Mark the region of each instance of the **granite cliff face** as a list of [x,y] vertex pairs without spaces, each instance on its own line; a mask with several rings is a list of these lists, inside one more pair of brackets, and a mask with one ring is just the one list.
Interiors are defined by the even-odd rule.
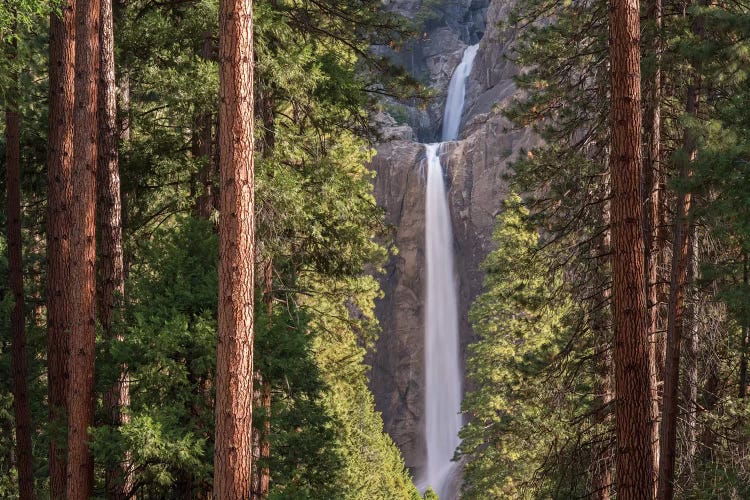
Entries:
[[[386,211],[387,222],[393,226],[398,253],[391,258],[381,282],[386,295],[377,305],[377,314],[383,330],[374,352],[370,353],[371,385],[378,409],[382,412],[386,430],[401,449],[408,466],[418,476],[425,459],[424,421],[424,360],[423,315],[424,311],[425,155],[424,146],[415,140],[432,143],[439,136],[447,87],[453,71],[460,61],[464,48],[479,41],[479,50],[469,79],[459,142],[446,143],[442,159],[449,193],[457,268],[460,286],[461,341],[463,353],[473,336],[467,318],[469,306],[482,287],[480,263],[491,249],[491,235],[495,218],[507,193],[508,166],[520,152],[534,147],[538,141],[530,131],[513,131],[500,111],[517,93],[513,78],[518,68],[502,57],[512,49],[512,34],[500,30],[497,25],[506,16],[512,0],[462,0],[457,2],[443,1],[429,7],[435,10],[435,18],[428,22],[426,37],[392,57],[400,61],[416,76],[430,82],[438,95],[426,110],[391,101],[375,119],[381,128],[383,140],[370,167],[377,173],[373,188],[378,202]],[[409,16],[415,15],[423,6],[416,0],[391,1],[391,7]],[[409,118],[400,124],[388,110],[399,109]]]

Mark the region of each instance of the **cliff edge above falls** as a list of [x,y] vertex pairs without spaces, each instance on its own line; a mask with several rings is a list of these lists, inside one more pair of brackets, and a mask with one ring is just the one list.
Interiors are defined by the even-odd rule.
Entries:
[[[411,471],[418,476],[425,459],[424,421],[424,363],[423,314],[424,310],[425,154],[422,142],[433,142],[439,136],[447,86],[466,46],[479,42],[479,50],[469,79],[459,141],[446,144],[442,161],[448,186],[459,284],[462,349],[464,355],[473,335],[467,319],[469,306],[482,288],[480,263],[491,249],[491,235],[495,218],[507,193],[508,166],[521,152],[538,145],[538,140],[529,130],[513,131],[500,110],[518,93],[513,78],[519,70],[502,56],[512,50],[512,34],[499,30],[499,22],[506,17],[512,0],[464,0],[457,2],[437,2],[435,18],[427,24],[425,37],[393,56],[417,77],[429,81],[438,95],[424,110],[394,101],[387,102],[383,111],[375,117],[384,138],[370,167],[376,172],[374,187],[377,203],[385,209],[387,223],[394,227],[394,241],[399,253],[391,257],[381,281],[385,296],[377,305],[376,312],[383,329],[375,351],[369,354],[371,385],[378,410],[382,412],[385,428],[400,448]],[[391,7],[407,16],[414,16],[422,6],[418,0],[391,1]]]

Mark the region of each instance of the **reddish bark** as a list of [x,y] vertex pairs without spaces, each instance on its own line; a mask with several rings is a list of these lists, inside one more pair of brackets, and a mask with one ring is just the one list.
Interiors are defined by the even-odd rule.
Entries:
[[651,369],[649,356],[642,214],[642,202],[640,190],[641,154],[641,105],[639,0],[611,0],[610,5],[610,51],[612,98],[612,147],[610,165],[612,180],[612,200],[611,204],[612,230],[613,312],[615,343],[614,353],[616,406],[615,413],[617,445],[616,461],[617,495],[621,500],[651,498],[655,476],[652,445]]
[[658,470],[659,448],[659,393],[658,388],[663,378],[665,337],[661,330],[659,322],[659,287],[658,266],[664,240],[658,238],[658,223],[664,217],[661,213],[663,206],[660,201],[661,168],[660,164],[661,138],[661,48],[662,6],[661,0],[647,0],[647,41],[645,50],[651,53],[654,58],[653,71],[644,82],[645,97],[644,118],[644,135],[645,143],[642,174],[643,217],[644,227],[644,256],[648,314],[647,321],[649,344],[649,359],[651,370],[652,403],[651,408],[653,421],[652,434],[654,470]]
[[[671,500],[674,496],[674,476],[677,450],[676,445],[681,342],[684,332],[684,300],[686,279],[689,265],[688,258],[691,238],[689,220],[692,198],[690,192],[681,192],[677,198],[677,207],[674,225],[672,260],[668,309],[668,317],[662,410],[662,422],[660,432],[660,446],[659,477],[657,497],[661,500]],[[692,175],[691,167],[696,155],[696,140],[689,128],[685,133],[679,177],[683,183]],[[686,114],[696,116],[698,107],[700,80],[699,70],[687,91]],[[693,25],[693,33],[700,36],[702,29],[700,21],[696,20]]]
[[75,93],[72,183],[71,222],[71,247],[76,251],[70,253],[70,280],[68,284],[71,313],[70,352],[68,363],[70,382],[68,389],[68,439],[67,500],[83,500],[91,497],[93,485],[93,462],[88,446],[88,428],[93,425],[94,387],[96,286],[95,282],[96,240],[95,228],[97,152],[98,147],[97,92],[99,73],[99,25],[100,5],[98,0],[78,0],[76,7],[76,32]]
[[[75,0],[68,0],[62,7],[61,17],[53,13],[50,20],[49,115],[50,122],[48,164],[47,267],[47,348],[49,423],[52,428],[66,429],[68,335],[70,330],[69,271],[71,179],[73,148],[73,129],[75,42]],[[66,498],[66,461],[64,439],[57,439],[53,432],[50,439],[49,457],[50,483],[50,497],[54,500]]]
[[253,65],[252,2],[243,0],[221,0],[219,31],[220,95],[219,118],[220,174],[221,197],[219,227],[220,245],[217,366],[216,381],[216,428],[214,474],[214,497],[224,500],[248,499],[251,491],[252,461],[253,329],[253,264],[254,258],[253,179]]
[[[97,176],[97,192],[99,216],[100,250],[97,297],[98,315],[105,337],[111,342],[120,342],[124,340],[122,311],[125,289],[122,238],[122,212],[118,149],[117,92],[115,76],[114,21],[112,0],[100,0],[100,59],[98,97],[98,121],[99,132]],[[130,405],[129,384],[126,365],[122,365],[117,379],[105,396],[104,403],[108,411],[109,424],[116,427],[128,422],[128,415],[124,410]],[[108,498],[119,500],[127,499],[133,487],[133,479],[130,473],[130,457],[127,453],[120,465],[106,470],[106,488]]]

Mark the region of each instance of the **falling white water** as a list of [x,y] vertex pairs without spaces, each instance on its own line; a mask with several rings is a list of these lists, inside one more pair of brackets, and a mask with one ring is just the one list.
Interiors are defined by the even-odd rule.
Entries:
[[462,377],[460,362],[458,322],[457,286],[455,278],[452,226],[439,155],[442,144],[427,144],[426,148],[427,164],[426,213],[426,266],[425,357],[426,384],[425,399],[425,427],[427,460],[422,482],[425,488],[430,485],[442,499],[448,499],[448,493],[457,465],[452,459],[455,450],[459,443],[458,433],[462,425],[462,419],[460,414]]
[[[427,165],[427,180],[425,209],[426,223],[425,243],[426,251],[425,370],[425,415],[426,465],[419,483],[423,491],[430,486],[442,500],[452,500],[456,496],[458,464],[451,460],[460,441],[457,435],[462,426],[461,405],[463,376],[461,371],[458,308],[458,288],[454,267],[454,259],[452,225],[440,156],[443,143],[425,145]],[[471,71],[478,45],[467,48],[451,79],[445,108],[442,137],[444,141],[455,140],[458,135],[464,104],[467,78]]]
[[455,69],[450,82],[444,112],[442,134],[442,141],[452,141],[458,138],[459,131],[464,107],[466,86],[466,81],[471,72],[478,49],[479,45],[477,44],[466,48],[463,54],[462,60],[459,65]]

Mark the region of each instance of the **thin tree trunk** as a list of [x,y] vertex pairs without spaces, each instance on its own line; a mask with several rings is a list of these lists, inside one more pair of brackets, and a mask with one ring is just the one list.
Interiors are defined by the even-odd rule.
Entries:
[[[683,348],[685,364],[683,372],[682,388],[681,392],[684,410],[684,419],[686,447],[684,460],[684,475],[689,483],[694,477],[698,435],[697,437],[698,358],[698,315],[697,294],[693,286],[693,297],[687,308],[688,325]],[[699,248],[697,230],[694,229],[690,251],[688,259],[690,263],[688,281],[694,283],[698,277],[698,252]]]
[[76,249],[70,255],[70,292],[71,314],[70,355],[68,362],[70,381],[68,396],[69,427],[68,432],[67,500],[83,500],[91,497],[93,485],[93,461],[88,446],[88,428],[93,425],[95,343],[96,323],[95,319],[96,299],[95,267],[96,261],[96,183],[98,132],[97,111],[97,92],[99,73],[99,23],[100,7],[99,0],[78,0],[76,8],[76,60],[74,121],[75,125],[73,144],[74,157],[72,175],[71,232],[71,247]]
[[611,153],[612,199],[611,206],[612,230],[613,299],[615,386],[616,401],[615,414],[617,445],[616,462],[617,496],[623,500],[649,498],[653,495],[654,467],[652,443],[651,377],[647,315],[640,173],[641,169],[641,108],[639,1],[635,0],[611,0],[610,5],[610,49],[612,100],[612,149]]
[[[47,269],[47,355],[49,422],[50,429],[66,429],[68,340],[70,329],[69,276],[70,230],[71,177],[73,150],[73,128],[75,49],[75,0],[68,0],[62,7],[61,17],[53,13],[50,20],[49,115],[50,124],[48,162]],[[50,485],[50,496],[52,500],[64,500],[66,493],[66,462],[64,433],[50,433],[49,455]]]
[[[593,451],[591,470],[592,476],[592,498],[599,500],[609,500],[611,488],[613,484],[612,477],[612,450],[608,438],[604,437],[595,447]],[[611,406],[613,399],[612,383],[610,370],[612,369],[612,358],[609,344],[602,344],[597,365],[597,380],[595,389],[599,406],[595,419],[596,423],[604,427],[607,421],[611,420]]]
[[254,426],[252,431],[253,449],[253,467],[252,490],[251,498],[255,500],[268,497],[270,485],[270,469],[268,462],[270,455],[270,445],[269,438],[270,434],[271,402],[271,382],[264,379],[262,374],[258,369],[255,373],[253,400],[256,408],[263,408],[263,418],[259,425]]
[[[97,195],[99,207],[100,252],[97,296],[98,314],[105,338],[111,343],[124,341],[122,308],[125,290],[122,239],[122,214],[118,150],[117,93],[115,74],[114,41],[114,21],[112,0],[101,0],[100,11],[100,58],[98,100],[99,135],[97,177]],[[127,367],[122,364],[116,380],[105,396],[104,404],[108,411],[109,423],[116,428],[129,420],[126,410],[130,403]],[[130,457],[128,452],[119,465],[106,470],[106,487],[108,499],[120,500],[128,498],[133,486],[133,479],[130,473]]]
[[270,441],[269,439],[271,431],[271,381],[266,379],[263,385],[262,398],[261,402],[265,411],[265,418],[263,423],[264,431],[261,442],[261,458],[262,462],[260,486],[260,492],[261,498],[267,498],[270,490],[270,467],[269,463],[270,455]]
[[[253,427],[253,460],[252,499],[258,499],[267,498],[270,487],[270,443],[269,438],[271,430],[271,381],[263,376],[260,370],[256,370],[253,396],[255,408],[262,407],[264,411],[262,426],[257,422]],[[267,158],[272,155],[275,145],[274,102],[269,92],[263,92],[263,87],[259,84],[255,89],[255,111],[258,117],[262,122],[263,135],[256,148],[262,156]],[[267,257],[263,265],[264,297],[268,319],[268,327],[270,328],[273,317],[274,298],[273,293],[273,280],[274,270],[272,257]],[[257,254],[262,254],[260,247],[256,246]]]
[[[674,476],[676,457],[676,434],[680,361],[680,347],[684,326],[684,297],[688,263],[688,251],[690,243],[690,231],[688,219],[691,205],[691,194],[687,192],[679,194],[674,228],[672,266],[668,309],[667,352],[665,363],[665,371],[660,442],[660,462],[658,496],[659,500],[671,500],[674,495]],[[695,157],[695,142],[688,130],[685,137],[684,152],[685,156],[681,161],[679,177],[684,182],[690,175],[690,166]],[[695,83],[688,87],[688,93],[686,110],[688,114],[695,115],[697,110],[698,88]]]
[[[263,376],[260,370],[256,370],[255,374],[253,399],[255,408],[263,407],[263,418],[261,422],[257,422],[253,427],[253,461],[252,499],[260,499],[267,498],[270,486],[270,468],[268,462],[270,458],[270,443],[269,439],[271,428],[271,381]],[[273,318],[273,262],[270,257],[265,260],[263,268],[264,288],[264,298],[268,319],[268,328],[270,328]],[[264,155],[268,152],[265,148]]]
[[216,387],[216,431],[214,465],[214,497],[223,500],[249,499],[251,489],[252,455],[253,333],[253,266],[254,262],[253,177],[253,65],[252,2],[248,0],[221,0],[219,30],[220,96],[219,117],[220,171],[221,198],[219,227],[220,243],[218,328]]
[[[216,204],[215,202],[216,194],[213,186],[215,166],[212,155],[213,135],[212,131],[213,119],[211,113],[201,113],[196,119],[196,133],[194,137],[195,145],[195,153],[198,158],[205,162],[200,171],[199,177],[203,190],[198,200],[197,208],[198,216],[204,219],[208,219]],[[203,45],[201,51],[201,58],[205,60],[211,60],[213,51],[212,44],[211,32],[206,32],[203,36]]]
[[644,82],[646,97],[644,116],[644,137],[646,141],[643,162],[642,183],[642,191],[644,210],[644,252],[646,276],[648,317],[649,357],[651,372],[652,403],[651,407],[653,424],[651,440],[653,448],[654,470],[658,470],[659,448],[659,385],[663,378],[663,355],[664,335],[660,333],[659,322],[659,303],[658,262],[661,249],[656,245],[661,241],[657,236],[661,204],[659,198],[661,169],[659,164],[661,133],[661,43],[662,5],[661,0],[648,0],[647,6],[646,49],[653,57],[653,69]]
[[[259,422],[258,413],[254,414],[254,424],[252,428],[252,472],[251,499],[254,500],[261,498],[260,488],[261,446],[261,431],[258,426]],[[263,377],[260,370],[256,370],[254,373],[253,390],[253,405],[254,409],[262,407],[262,399],[261,392],[263,385]]]
[[[10,319],[12,350],[13,400],[16,440],[15,449],[16,465],[18,476],[19,498],[23,500],[31,500],[35,498],[34,487],[31,430],[31,413],[27,382],[28,374],[26,346],[21,220],[20,165],[20,120],[18,108],[18,76],[15,69],[11,69],[11,87],[8,91],[6,114],[6,171],[8,256],[10,290],[14,300],[14,304]],[[10,45],[10,63],[15,64],[17,49],[17,42],[14,38]]]
[[[684,302],[685,286],[689,263],[688,259],[691,238],[689,220],[692,198],[690,192],[681,192],[677,198],[677,207],[674,225],[672,260],[668,309],[667,337],[660,445],[660,462],[658,496],[659,500],[671,500],[674,496],[674,479],[676,459],[676,437],[680,364],[680,345],[684,330]],[[684,183],[692,174],[691,168],[696,155],[697,141],[692,131],[687,127],[684,137],[683,150],[680,160],[679,180]],[[686,111],[688,115],[697,116],[701,80],[700,64],[696,64],[695,75],[687,90]],[[699,17],[692,21],[691,31],[698,39],[703,37],[703,20]]]
[[[742,399],[746,398],[748,381],[747,379],[748,371],[748,348],[750,344],[750,332],[748,327],[747,310],[742,310],[742,317],[741,342],[740,363],[739,376],[738,385],[739,383],[738,397]],[[743,285],[747,291],[749,283],[748,276],[748,256],[747,251],[743,249]]]
[[[595,361],[596,367],[596,374],[595,391],[597,402],[597,408],[594,419],[597,429],[607,431],[612,418],[613,387],[612,380],[612,349],[610,309],[611,305],[611,290],[604,285],[599,285],[604,287],[599,295],[591,323],[592,332],[596,337],[598,355]],[[613,454],[608,431],[596,444],[592,452],[592,463],[590,468],[592,477],[592,498],[596,500],[609,500],[611,495],[612,482]],[[610,244],[609,229],[602,236],[597,255],[607,256],[610,254]],[[605,212],[605,224],[609,224],[609,208]],[[599,269],[605,269],[607,262],[598,262]],[[609,279],[605,278],[601,280],[606,283]]]

